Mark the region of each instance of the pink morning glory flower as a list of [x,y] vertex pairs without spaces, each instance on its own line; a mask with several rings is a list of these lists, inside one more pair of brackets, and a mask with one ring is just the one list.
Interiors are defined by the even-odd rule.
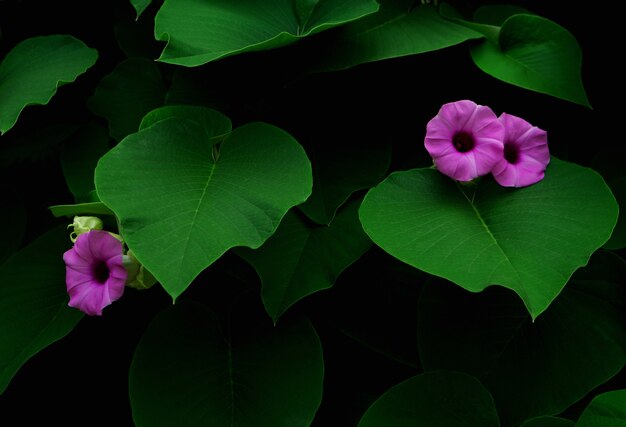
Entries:
[[495,113],[487,106],[478,105],[471,100],[462,100],[445,104],[441,107],[437,115],[428,122],[425,139],[425,147],[433,159],[435,165],[440,172],[458,181],[470,181],[477,177],[490,173],[494,165],[503,158],[504,126],[498,119]]
[[545,170],[550,161],[550,155],[547,142],[547,132],[514,115],[503,113],[499,120],[505,127],[504,146],[504,156],[494,167],[492,171],[493,177],[500,185],[508,187],[523,187],[531,185],[543,179]]
[[123,250],[122,243],[106,231],[94,230],[78,235],[72,249],[65,252],[63,256],[66,266],[66,281],[67,291],[70,297],[69,306],[76,308],[89,315],[102,315],[102,309],[123,296],[127,274],[123,261]]

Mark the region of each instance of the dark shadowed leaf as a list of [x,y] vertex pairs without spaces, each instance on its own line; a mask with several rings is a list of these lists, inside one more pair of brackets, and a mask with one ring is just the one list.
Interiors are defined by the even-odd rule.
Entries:
[[130,370],[130,396],[134,420],[137,426],[191,426],[210,425],[216,427],[244,427],[261,426],[284,427],[308,427],[322,398],[323,362],[321,343],[311,324],[305,319],[294,320],[269,329],[243,336],[234,336],[227,333],[212,311],[197,303],[180,302],[155,318],[138,344]]
[[603,393],[594,397],[593,399],[581,415],[575,427],[626,427],[626,389],[621,390],[615,390]]
[[261,278],[263,284],[262,293],[263,301],[268,313],[275,322],[288,308],[299,300],[315,292],[331,287],[342,272],[368,250],[372,243],[362,230],[358,217],[358,208],[361,201],[352,201],[343,207],[329,226],[316,226],[307,221],[296,211],[291,211],[285,216],[276,232],[257,250],[240,249],[236,252],[253,266]]
[[5,390],[11,379],[22,365],[30,358],[44,348],[68,334],[83,316],[81,312],[66,305],[68,300],[65,283],[65,265],[62,258],[63,252],[71,247],[68,231],[65,226],[61,226],[40,237],[4,262],[0,267],[0,393]]
[[88,100],[89,107],[94,114],[105,118],[108,122],[110,136],[118,141],[122,139],[127,135],[137,131],[142,118],[148,112],[164,104],[166,90],[159,69],[153,61],[143,58],[130,58],[118,64],[111,74],[104,77],[98,85],[95,92]]
[[403,426],[426,427],[477,427],[499,427],[498,415],[489,392],[482,386],[478,380],[466,374],[447,371],[441,371],[421,374],[404,381],[388,390],[366,411],[357,427],[399,427]]
[[443,281],[434,281],[426,286],[420,298],[418,332],[421,359],[425,370],[452,369],[476,375],[492,393],[502,420],[507,425],[514,425],[532,417],[558,414],[619,372],[626,362],[626,324],[623,313],[626,302],[626,264],[611,252],[599,251],[592,258],[589,265],[577,272],[553,304],[534,323],[514,294],[502,288],[492,287],[479,294],[471,294]]

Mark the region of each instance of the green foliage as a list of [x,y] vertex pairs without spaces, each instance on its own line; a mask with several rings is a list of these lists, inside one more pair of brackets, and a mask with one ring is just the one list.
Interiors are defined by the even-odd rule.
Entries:
[[493,427],[499,427],[498,417],[493,401],[488,391],[474,378],[465,374],[447,371],[441,371],[423,374],[410,378],[386,391],[365,413],[358,426],[363,427],[405,426],[428,427],[445,427],[449,426],[470,427],[476,426]]
[[279,324],[278,328],[252,328],[256,334],[241,334],[225,329],[213,312],[198,303],[180,302],[155,318],[142,338],[135,353],[130,371],[130,394],[134,420],[137,426],[206,425],[230,427],[247,426],[305,427],[309,425],[321,401],[323,373],[322,350],[316,332],[306,318]]
[[236,252],[254,266],[263,282],[262,296],[267,312],[275,322],[288,308],[299,300],[315,292],[331,287],[342,272],[362,255],[372,244],[363,231],[358,220],[358,208],[360,204],[354,201],[348,203],[337,215],[329,226],[312,225],[293,210],[286,215],[275,233],[259,248],[253,251],[242,249]]
[[418,169],[395,173],[369,192],[362,205],[360,215],[364,230],[376,244],[395,257],[419,269],[450,280],[471,291],[477,292],[495,284],[514,290],[524,302],[533,319],[540,315],[559,293],[572,273],[579,267],[585,265],[591,254],[609,239],[617,218],[617,205],[610,191],[600,176],[592,170],[553,158],[545,179],[537,184],[521,189],[510,189],[499,186],[488,176],[475,185],[463,186],[433,169]]
[[578,427],[622,427],[626,426],[626,390],[613,390],[597,395],[583,412],[576,425]]
[[[122,234],[130,248],[146,268],[151,271],[174,300],[184,291],[198,274],[231,248],[238,246],[258,247],[273,233],[288,209],[304,201],[311,192],[312,180],[310,164],[301,146],[286,132],[265,123],[252,123],[236,129],[226,137],[217,150],[202,126],[195,121],[172,117],[130,135],[101,159],[96,170],[96,187],[101,200],[116,213],[121,222]],[[142,168],[128,168],[133,163],[140,164]]]
[[88,47],[81,41],[71,36],[63,35],[51,35],[34,37],[24,40],[11,50],[0,64],[0,134],[7,132],[14,126],[21,112],[26,106],[34,104],[47,104],[56,92],[58,87],[66,83],[71,83],[95,63],[98,56],[97,51]]
[[[614,427],[626,425],[626,263],[626,223],[618,208],[626,206],[626,149],[620,148],[619,69],[614,62],[621,48],[619,15],[600,8],[527,1],[508,4],[398,0],[101,0],[80,9],[72,2],[0,1],[0,198],[0,424],[275,427],[373,426]],[[501,188],[490,175],[463,185],[437,172],[423,143],[427,124],[443,103],[465,99],[525,118],[548,132],[552,160],[542,181],[526,188]],[[123,237],[122,261],[158,282],[148,289],[136,281],[102,316],[86,317],[68,305],[63,253],[71,247],[68,225],[76,215],[99,216],[104,229]],[[86,273],[105,278],[106,266],[96,262]]]
[[[62,338],[71,331],[83,316],[81,312],[67,306],[68,298],[65,289],[65,268],[61,258],[64,251],[70,247],[69,235],[65,227],[59,227],[45,234],[0,265],[0,323],[2,330],[0,337],[0,393],[5,390],[11,379],[22,365],[31,357],[52,343]],[[27,321],[24,313],[28,314]]]
[[378,10],[378,4],[373,0],[319,0],[315,1],[279,0],[268,2],[261,0],[242,0],[235,2],[224,0],[205,2],[194,0],[166,0],[155,18],[155,37],[159,40],[168,42],[159,60],[170,63],[187,66],[196,66],[228,56],[246,52],[277,48],[294,42],[299,39],[362,17]]
[[626,362],[626,325],[623,321],[623,309],[626,303],[622,281],[626,271],[626,263],[611,253],[598,252],[588,266],[577,272],[553,304],[534,323],[511,292],[493,288],[475,296],[441,282],[434,281],[425,288],[420,299],[419,340],[422,363],[426,370],[451,369],[476,375],[492,394],[502,419],[512,425],[539,415],[559,413],[620,371]]

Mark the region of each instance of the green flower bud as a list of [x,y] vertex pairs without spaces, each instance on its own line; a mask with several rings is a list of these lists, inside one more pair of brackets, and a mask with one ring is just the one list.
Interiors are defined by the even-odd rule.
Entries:
[[123,263],[128,274],[126,282],[126,286],[140,290],[144,290],[153,286],[157,281],[155,277],[147,270],[144,267],[136,258],[130,249],[123,257]]
[[68,225],[68,228],[73,227],[73,231],[70,235],[70,239],[74,244],[77,237],[81,234],[86,233],[92,230],[103,230],[103,224],[102,220],[96,217],[86,216],[75,216],[72,224]]

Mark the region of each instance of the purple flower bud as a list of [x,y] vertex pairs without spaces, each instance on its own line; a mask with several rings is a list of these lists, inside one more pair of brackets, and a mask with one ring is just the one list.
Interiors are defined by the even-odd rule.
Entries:
[[478,105],[470,100],[461,100],[443,105],[436,116],[428,122],[425,139],[425,147],[433,159],[435,165],[440,172],[458,181],[470,181],[477,177],[490,173],[493,167],[503,156],[504,127],[495,114],[489,107]]
[[72,249],[65,252],[63,258],[66,265],[66,281],[67,291],[70,297],[69,306],[76,308],[89,315],[102,315],[102,309],[123,296],[127,274],[123,264],[123,248],[122,243],[108,232],[99,230],[92,230],[78,236]]
[[523,187],[531,185],[543,179],[545,170],[550,161],[550,155],[547,142],[547,133],[543,130],[518,117],[504,113],[498,119],[505,127],[504,146],[504,156],[494,167],[492,171],[494,178],[500,185],[508,187]]

